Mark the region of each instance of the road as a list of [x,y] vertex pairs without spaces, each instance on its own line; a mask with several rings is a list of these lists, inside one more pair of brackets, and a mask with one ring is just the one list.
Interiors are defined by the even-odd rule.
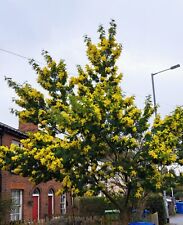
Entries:
[[171,217],[170,218],[170,224],[173,225],[183,225],[183,214],[176,214],[175,216]]

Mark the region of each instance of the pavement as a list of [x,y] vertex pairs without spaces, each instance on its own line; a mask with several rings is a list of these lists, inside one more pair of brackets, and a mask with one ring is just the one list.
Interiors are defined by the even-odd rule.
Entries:
[[171,216],[170,219],[170,225],[183,225],[183,214],[176,214],[175,216]]

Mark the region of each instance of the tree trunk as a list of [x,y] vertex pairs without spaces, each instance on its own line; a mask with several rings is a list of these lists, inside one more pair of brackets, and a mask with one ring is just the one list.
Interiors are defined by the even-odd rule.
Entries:
[[131,220],[131,211],[130,213],[129,209],[124,209],[124,210],[120,212],[120,217],[121,225],[128,225]]
[[130,222],[135,221],[141,221],[142,219],[144,207],[144,203],[140,202],[139,204],[137,201],[136,206],[134,209],[136,211],[132,212],[132,208],[134,208],[129,206],[123,207],[125,208],[120,211],[120,217],[121,225],[129,225]]

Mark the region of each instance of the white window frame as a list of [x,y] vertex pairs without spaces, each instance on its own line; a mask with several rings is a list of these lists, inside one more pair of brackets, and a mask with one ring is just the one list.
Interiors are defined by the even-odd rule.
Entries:
[[67,197],[66,193],[65,193],[61,195],[61,203],[60,201],[61,207],[61,214],[66,214],[67,210],[67,204],[66,206],[67,202]]
[[18,140],[13,139],[11,142],[13,144],[17,146],[22,147],[22,145],[20,141]]
[[[23,202],[22,200],[23,198],[23,191],[19,189],[12,189],[11,192],[11,197],[13,206],[12,207],[10,215],[10,220],[13,221],[18,221],[22,220],[22,210],[23,206],[22,208],[23,204],[22,206]],[[18,212],[15,211],[18,209]]]

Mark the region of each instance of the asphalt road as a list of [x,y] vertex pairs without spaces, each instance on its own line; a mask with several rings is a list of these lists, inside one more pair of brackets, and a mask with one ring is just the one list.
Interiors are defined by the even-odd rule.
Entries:
[[171,217],[170,218],[170,224],[173,225],[183,225],[183,214],[176,214],[175,216]]

